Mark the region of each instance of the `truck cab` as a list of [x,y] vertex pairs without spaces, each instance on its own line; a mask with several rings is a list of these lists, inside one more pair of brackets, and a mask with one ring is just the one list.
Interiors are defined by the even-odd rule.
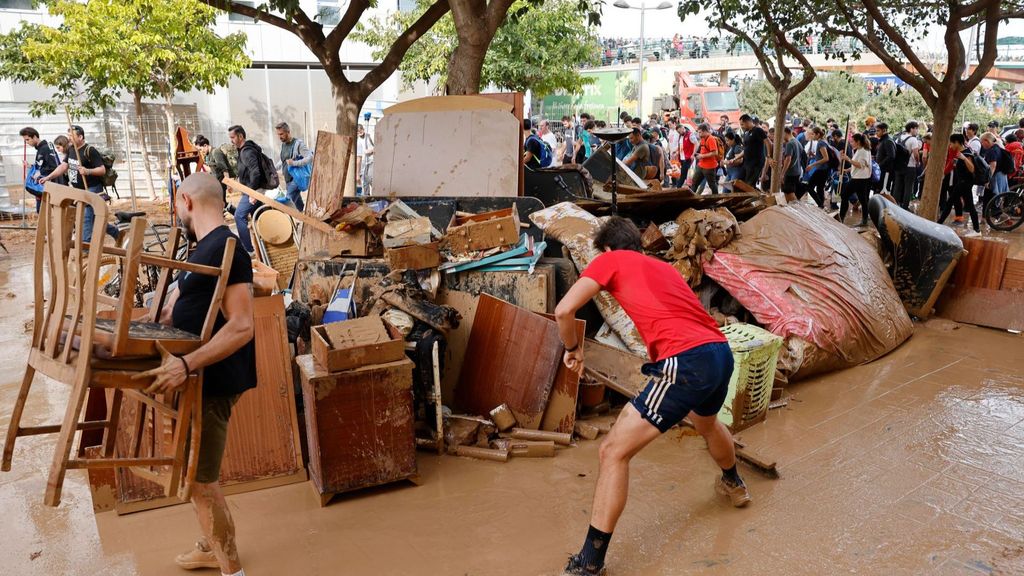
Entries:
[[695,124],[707,122],[713,126],[718,126],[721,115],[727,116],[731,127],[738,128],[741,113],[736,93],[730,86],[701,86],[696,84],[687,72],[676,72],[676,79],[674,85],[674,98],[680,112],[680,119],[686,118]]

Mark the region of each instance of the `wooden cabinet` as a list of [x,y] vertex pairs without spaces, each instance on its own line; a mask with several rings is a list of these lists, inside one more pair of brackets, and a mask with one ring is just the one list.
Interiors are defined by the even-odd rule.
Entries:
[[396,362],[367,366],[348,371],[329,373],[317,363],[310,354],[296,357],[300,373],[305,411],[306,432],[309,451],[309,471],[312,482],[324,506],[337,493],[408,479],[417,482],[412,393],[412,362],[406,358]]

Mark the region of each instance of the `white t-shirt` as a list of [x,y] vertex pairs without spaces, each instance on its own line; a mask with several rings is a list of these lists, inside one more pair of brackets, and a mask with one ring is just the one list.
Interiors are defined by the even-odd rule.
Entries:
[[680,139],[679,134],[677,130],[670,130],[668,138],[668,149],[670,157],[676,157],[678,153]]
[[968,146],[972,151],[975,155],[979,155],[981,151],[981,142],[979,137],[975,136],[968,142]]
[[551,150],[552,158],[551,165],[555,166],[561,164],[561,160],[556,153],[558,146],[557,138],[553,132],[549,131],[542,136],[541,137],[542,141],[548,144]]
[[916,137],[911,135],[907,135],[897,142],[898,145],[901,141],[910,154],[910,159],[908,163],[908,167],[917,167],[918,163],[916,155],[920,150],[922,146],[922,142]]
[[871,156],[870,149],[866,148],[862,148],[855,151],[852,160],[864,166],[859,169],[856,165],[852,165],[851,174],[851,179],[869,179],[871,176]]

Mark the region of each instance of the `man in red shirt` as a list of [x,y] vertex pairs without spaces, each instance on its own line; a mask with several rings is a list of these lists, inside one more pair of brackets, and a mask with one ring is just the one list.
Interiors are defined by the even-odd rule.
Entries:
[[717,493],[730,498],[733,505],[741,508],[752,500],[736,469],[734,441],[728,429],[716,417],[726,397],[734,363],[727,340],[679,273],[670,264],[642,254],[640,232],[631,221],[612,216],[597,233],[592,243],[603,252],[590,264],[555,309],[560,337],[565,347],[564,364],[578,373],[583,371],[584,353],[575,333],[574,314],[603,289],[611,293],[633,321],[648,350],[650,362],[643,366],[643,374],[651,377],[644,390],[625,407],[600,449],[600,465],[589,530],[581,552],[571,557],[564,574],[590,576],[604,574],[604,558],[612,532],[627,502],[629,461],[649,443],[688,416],[708,444],[709,453],[723,472],[714,485]]

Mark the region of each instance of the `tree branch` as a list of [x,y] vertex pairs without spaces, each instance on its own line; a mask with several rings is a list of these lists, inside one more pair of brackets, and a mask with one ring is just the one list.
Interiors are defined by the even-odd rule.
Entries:
[[280,28],[299,35],[299,26],[293,22],[257,8],[234,2],[230,0],[198,0],[204,4],[228,12],[232,12],[252,18]]
[[489,34],[492,39],[495,34],[507,17],[507,13],[514,1],[515,0],[490,0],[486,9],[486,16]]
[[[939,82],[919,57],[906,39],[884,16],[875,0],[860,0],[870,16],[871,20],[875,22],[888,39],[892,41],[901,51],[913,67],[924,80],[935,89]],[[978,0],[982,1],[992,1],[990,0]],[[953,21],[952,14],[950,20]]]
[[976,68],[958,87],[957,97],[966,97],[969,92],[975,88],[988,73],[994,64],[998,52],[997,45],[999,22],[1001,18],[998,0],[990,0],[986,13],[986,25],[984,45],[984,50]]
[[332,54],[338,52],[344,39],[348,37],[358,22],[363,13],[369,8],[370,4],[369,0],[351,0],[351,1],[345,13],[339,22],[326,38],[324,45],[325,52]]
[[357,83],[361,95],[365,98],[391,75],[398,67],[409,48],[451,9],[448,0],[438,0],[427,9],[412,25],[395,40],[388,52],[377,66],[376,66]]

